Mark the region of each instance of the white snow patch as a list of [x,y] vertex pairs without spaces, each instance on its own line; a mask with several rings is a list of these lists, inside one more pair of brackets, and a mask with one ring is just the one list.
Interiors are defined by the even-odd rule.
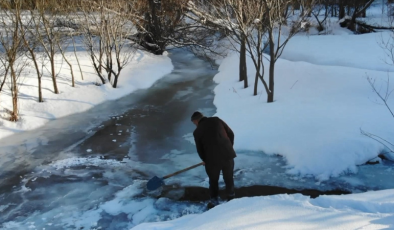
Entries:
[[108,165],[112,165],[114,166],[122,164],[118,161],[110,159],[101,159],[98,157],[81,158],[79,157],[72,157],[66,159],[55,161],[49,165],[57,170],[67,168],[81,166],[91,166]]
[[[303,60],[296,62],[280,59],[276,62],[275,81],[275,102],[266,104],[266,95],[263,85],[259,82],[258,96],[253,96],[254,67],[248,58],[248,72],[250,87],[243,89],[243,82],[238,82],[238,55],[233,54],[224,59],[219,68],[219,72],[214,79],[218,85],[214,88],[215,96],[214,103],[217,108],[217,116],[223,119],[233,130],[235,134],[235,149],[261,151],[269,154],[279,154],[285,157],[289,166],[288,173],[305,176],[312,175],[320,182],[345,173],[356,173],[358,166],[377,156],[383,150],[383,146],[377,142],[361,134],[360,129],[383,137],[394,144],[394,119],[385,106],[383,106],[367,81],[367,76],[376,79],[377,88],[384,89],[387,78],[387,71],[376,71],[381,68],[375,65],[369,66],[368,61],[374,62],[382,49],[368,49],[369,55],[361,55],[353,53],[352,58],[346,56],[352,63],[345,62],[335,53],[326,52],[319,57],[320,53],[305,49],[305,45],[286,47],[288,54],[295,53],[294,57]],[[314,36],[313,40],[317,44],[324,44],[324,50],[337,50],[337,43],[326,43],[326,36]],[[351,43],[362,46],[373,39],[372,35],[351,36]],[[294,40],[308,42],[310,38],[300,35]],[[387,102],[394,109],[394,97]],[[341,62],[343,66],[333,66],[333,61]],[[352,54],[350,47],[343,52],[348,55]],[[338,36],[338,41],[348,41],[342,36]],[[389,88],[394,90],[394,85],[391,80]],[[313,60],[315,64],[304,62]],[[361,64],[356,61],[362,57]]]
[[339,196],[325,196],[314,199],[299,194],[244,198],[236,199],[218,206],[204,213],[189,215],[170,221],[154,223],[143,223],[131,229],[135,230],[154,230],[201,229],[207,230],[226,229],[238,230],[261,229],[288,229],[290,225],[292,229],[358,229],[368,227],[368,229],[389,229],[394,227],[394,190],[385,190],[381,191]]

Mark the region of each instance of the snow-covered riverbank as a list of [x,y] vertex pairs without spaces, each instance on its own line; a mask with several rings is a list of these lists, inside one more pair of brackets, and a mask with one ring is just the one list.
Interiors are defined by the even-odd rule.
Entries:
[[[37,79],[35,75],[34,69],[26,70],[20,80],[21,83],[19,103],[20,121],[14,123],[6,120],[7,116],[3,108],[12,109],[12,101],[10,97],[8,85],[4,85],[4,93],[0,93],[0,115],[3,117],[0,120],[0,139],[18,132],[29,130],[45,125],[48,121],[72,114],[85,111],[105,101],[117,99],[130,93],[138,89],[145,89],[149,87],[156,81],[172,71],[173,67],[170,59],[167,55],[159,56],[143,51],[139,51],[134,54],[130,62],[122,72],[119,78],[118,88],[114,89],[109,83],[98,86],[99,80],[95,73],[88,57],[85,51],[79,51],[78,53],[83,73],[83,81],[81,78],[75,58],[73,60],[76,78],[75,87],[71,87],[71,77],[67,66],[58,62],[59,74],[57,78],[60,94],[54,94],[52,81],[48,75],[44,75],[42,81],[42,87],[44,103],[37,103]],[[74,53],[69,55],[73,57]]]

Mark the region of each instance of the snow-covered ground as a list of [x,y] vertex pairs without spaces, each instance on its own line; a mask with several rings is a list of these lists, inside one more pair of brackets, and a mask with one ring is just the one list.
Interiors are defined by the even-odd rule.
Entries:
[[[360,129],[372,133],[394,143],[394,118],[373,91],[367,79],[369,77],[376,80],[375,84],[380,93],[385,94],[387,81],[390,91],[394,89],[391,72],[394,68],[383,62],[385,54],[376,41],[381,34],[356,35],[298,36],[290,41],[281,59],[277,60],[275,75],[275,103],[266,103],[266,95],[263,85],[259,82],[259,95],[252,97],[254,74],[252,63],[248,61],[248,72],[250,87],[244,90],[242,82],[237,82],[237,68],[238,57],[236,53],[223,60],[214,79],[219,84],[215,89],[214,103],[217,107],[217,115],[225,120],[233,129],[236,135],[235,149],[261,150],[268,154],[279,154],[285,157],[289,167],[288,172],[294,174],[311,175],[322,181],[345,172],[357,172],[357,165],[361,165],[385,151],[381,144],[361,134]],[[388,104],[394,109],[394,98],[388,98]]]
[[[383,58],[384,54],[375,41],[378,34],[358,35],[298,36],[291,40],[281,59],[276,62],[275,103],[266,103],[266,96],[262,83],[259,84],[259,95],[252,97],[254,73],[251,61],[248,62],[249,80],[251,87],[244,89],[243,82],[237,82],[237,70],[233,67],[237,65],[238,57],[235,53],[223,60],[214,79],[219,84],[215,89],[214,103],[217,107],[217,115],[225,120],[233,129],[236,135],[235,149],[261,150],[268,154],[279,154],[285,157],[289,167],[288,172],[293,174],[312,175],[321,180],[325,180],[332,176],[337,176],[345,172],[356,172],[358,166],[374,158],[384,150],[382,145],[360,133],[360,129],[380,136],[394,143],[394,118],[378,98],[367,81],[367,76],[376,79],[376,87],[384,94],[386,81],[390,78],[389,67],[384,63],[379,64],[379,55]],[[394,98],[387,102],[394,108]],[[389,89],[394,89],[394,85],[391,80]],[[347,45],[342,49],[341,41]],[[363,46],[368,47],[366,51],[362,50]]]
[[338,196],[321,196],[315,199],[310,198],[299,194],[291,195],[278,195],[263,197],[252,197],[237,199],[216,207],[202,214],[192,214],[170,221],[154,223],[143,223],[132,229],[135,230],[146,230],[150,229],[154,230],[201,229],[207,230],[226,229],[240,230],[263,229],[394,229],[394,197],[393,190],[383,190],[358,194]]
[[9,93],[9,88],[7,84],[3,88],[4,92],[0,93],[0,139],[18,132],[29,130],[45,125],[48,121],[72,114],[85,111],[100,103],[110,100],[114,100],[126,95],[138,89],[144,89],[149,87],[155,82],[173,69],[170,58],[166,55],[158,56],[152,54],[144,51],[138,51],[134,53],[129,64],[123,69],[119,78],[118,88],[114,89],[109,83],[103,85],[97,86],[100,81],[94,72],[92,65],[86,52],[82,49],[78,49],[77,53],[83,72],[83,79],[82,81],[77,63],[71,51],[68,56],[73,62],[73,66],[75,77],[75,88],[71,87],[71,78],[68,66],[61,61],[59,53],[57,60],[57,83],[60,94],[53,94],[53,84],[48,72],[45,72],[42,81],[42,91],[44,103],[38,103],[38,86],[37,79],[32,62],[27,68],[19,79],[20,85],[19,109],[20,115],[20,120],[16,123],[8,121],[4,108],[12,111],[12,101]]
[[[214,102],[217,108],[217,115],[226,121],[235,132],[235,147],[237,151],[262,151],[268,155],[278,154],[284,156],[289,177],[310,177],[316,179],[316,183],[324,182],[330,178],[357,172],[360,165],[386,151],[382,145],[360,133],[360,129],[378,135],[394,144],[394,119],[372,90],[366,77],[376,79],[377,89],[384,93],[386,81],[392,77],[393,67],[386,64],[388,58],[378,44],[382,36],[387,38],[388,33],[354,35],[345,29],[332,25],[329,35],[299,34],[290,41],[276,67],[275,102],[267,104],[263,86],[259,82],[259,96],[252,96],[254,73],[252,64],[248,59],[249,88],[243,90],[243,83],[238,82],[238,57],[234,52],[220,62],[219,72],[214,79],[216,83]],[[175,205],[164,198],[138,197],[145,184],[138,180],[116,193],[113,198],[82,214],[76,210],[71,211],[74,215],[61,220],[79,227],[95,227],[102,211],[115,216],[121,213],[126,214],[131,226],[142,223],[179,217],[179,212],[186,216],[171,221],[141,224],[134,229],[330,229],[394,229],[394,189],[339,196],[322,196],[314,200],[298,194],[236,199],[201,214],[185,214],[201,212],[201,204],[193,205],[182,203]],[[23,120],[15,124],[2,120],[0,138],[43,125],[49,120],[86,110],[101,102],[118,98],[140,88],[147,88],[156,80],[172,70],[172,66],[168,57],[155,56],[139,51],[120,78],[119,89],[112,89],[109,85],[95,86],[97,80],[88,64],[88,59],[81,53],[85,69],[85,80],[78,79],[77,88],[71,88],[65,64],[59,78],[61,95],[51,93],[51,83],[48,77],[45,81],[44,104],[35,103],[36,88],[27,85],[36,85],[34,75],[27,75],[23,80],[20,110]],[[72,158],[65,161],[85,165],[99,165],[101,161]],[[0,108],[9,107],[11,101],[6,94],[0,94]],[[253,161],[258,164],[256,156],[250,157],[246,154],[240,154],[236,161]],[[17,229],[23,225],[9,221],[3,229]],[[64,167],[63,161],[52,164],[57,169]],[[394,99],[390,98],[387,103],[394,109]],[[389,90],[394,89],[393,81],[390,81]],[[183,155],[184,159],[191,161],[189,156]],[[0,213],[8,207],[0,207]],[[59,207],[59,213],[63,215],[63,210]]]

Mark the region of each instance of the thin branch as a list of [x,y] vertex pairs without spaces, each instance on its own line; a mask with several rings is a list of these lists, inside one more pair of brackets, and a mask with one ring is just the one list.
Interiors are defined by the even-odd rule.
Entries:
[[360,129],[361,134],[362,134],[380,143],[388,149],[391,151],[389,152],[394,152],[394,145],[388,141],[378,136],[368,132],[363,131],[365,130]]
[[[373,90],[383,102],[386,107],[394,118],[394,114],[387,102],[388,98],[387,97],[387,90],[386,93],[386,98],[382,96],[380,92],[376,89],[374,81],[369,77],[367,77],[367,79],[369,83]],[[388,86],[388,83],[387,84]],[[391,92],[390,93],[391,95]]]

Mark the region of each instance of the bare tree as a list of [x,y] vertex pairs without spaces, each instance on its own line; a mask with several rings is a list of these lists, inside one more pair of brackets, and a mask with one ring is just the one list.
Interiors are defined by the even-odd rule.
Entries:
[[[240,51],[240,79],[247,80],[246,71],[246,51],[252,59],[256,70],[256,77],[254,89],[256,96],[257,94],[257,89],[258,77],[260,73],[260,69],[264,68],[263,61],[263,50],[265,50],[263,42],[264,37],[267,31],[266,28],[257,24],[262,20],[264,13],[264,6],[263,2],[245,0],[241,1],[231,0],[226,0],[224,7],[226,13],[225,17],[231,30],[233,35],[231,40],[240,46],[239,53]],[[244,86],[246,89],[247,83],[245,80]]]
[[[221,18],[224,19],[224,23],[233,33],[232,41],[238,43],[242,49],[242,43],[245,42],[245,48],[252,60],[256,71],[254,86],[254,95],[258,94],[258,82],[261,81],[267,94],[267,102],[274,102],[274,76],[275,64],[282,53],[289,40],[302,29],[302,25],[306,22],[306,19],[312,8],[311,6],[312,2],[300,0],[299,1],[267,0],[258,0],[260,1],[248,0],[239,1],[233,0],[223,0],[223,5],[217,9],[218,14],[222,14]],[[292,17],[291,13],[288,9],[291,5],[296,3],[303,8],[303,12],[298,13],[298,17]],[[268,60],[269,62],[268,73],[269,71],[268,80],[264,79],[265,73],[265,65],[264,67],[265,52],[268,52]],[[290,27],[286,35],[285,31],[286,27]]]
[[[309,15],[313,5],[313,1],[293,0],[294,1],[271,0],[263,0],[265,12],[259,23],[263,29],[267,31],[267,40],[269,51],[269,80],[268,85],[264,79],[264,71],[262,71],[259,77],[263,83],[264,86],[267,93],[267,102],[274,102],[274,90],[275,62],[278,60],[290,39],[303,29],[303,25],[306,24],[308,15]],[[291,13],[287,11],[288,5],[295,3],[300,4],[304,10],[298,14],[297,18],[291,17]],[[289,23],[290,28],[287,34],[285,33],[284,28]],[[259,46],[253,46],[257,50],[262,48]],[[255,96],[257,92],[255,89]]]
[[375,0],[363,0],[361,1],[356,1],[358,2],[354,4],[354,8],[353,13],[351,17],[351,19],[347,26],[349,30],[356,31],[356,19],[359,17],[365,17],[366,15],[366,9],[370,7],[374,1]]
[[[388,73],[386,82],[377,86],[376,79],[369,76],[367,76],[367,80],[373,91],[378,97],[379,101],[381,101],[390,113],[394,119],[394,112],[390,106],[388,102],[391,95],[394,91],[392,87],[392,83],[390,83],[390,77],[389,73]],[[383,50],[386,54],[388,60],[385,60],[386,64],[394,66],[394,30],[392,30],[388,38],[385,38],[381,35],[380,41],[378,43]],[[378,135],[368,132],[360,128],[361,135],[362,134],[380,143],[387,148],[389,152],[394,153],[394,144]],[[394,21],[394,15],[391,15],[389,23],[391,27],[393,27]]]
[[126,38],[130,35],[126,32],[128,31],[127,24],[128,21],[123,18],[126,16],[121,14],[114,17],[111,17],[106,20],[105,31],[105,51],[106,61],[104,62],[106,70],[108,74],[108,80],[111,81],[111,74],[114,78],[112,84],[115,89],[117,86],[119,76],[122,70],[128,63],[134,52],[131,46],[131,44]]
[[79,59],[77,53],[76,38],[77,37],[73,34],[71,34],[71,37],[73,46],[73,50],[74,56],[77,62],[78,67],[81,75],[81,79],[84,80],[84,77],[80,62],[79,63]]
[[84,7],[83,14],[85,24],[83,24],[84,38],[84,42],[95,70],[102,83],[105,84],[106,81],[102,70],[105,70],[107,80],[111,83],[114,88],[117,87],[120,74],[123,69],[129,62],[134,52],[132,48],[132,43],[128,39],[135,29],[130,20],[130,10],[123,8],[126,1],[122,0],[106,1],[102,0],[94,3],[97,8],[97,12],[92,12],[91,8]]
[[24,47],[28,52],[26,55],[29,59],[33,61],[34,67],[34,68],[36,72],[38,83],[38,102],[43,102],[42,89],[42,77],[43,73],[44,72],[40,71],[39,65],[40,53],[36,51],[39,47],[39,42],[37,39],[36,33],[37,31],[35,26],[34,25],[33,20],[29,20],[33,17],[37,16],[31,11],[30,10],[30,14],[25,16],[24,19],[21,14],[19,18],[20,28],[21,32],[23,35],[22,39]]
[[[324,25],[329,15],[328,3],[324,4],[323,3],[324,0],[316,0],[316,2],[315,7],[312,8],[311,13],[314,17],[316,20],[318,24],[317,30],[320,32],[326,29]],[[324,15],[322,19],[320,17],[323,10]]]
[[386,64],[394,66],[394,15],[390,15],[388,19],[389,19],[389,27],[391,28],[390,31],[391,31],[388,35],[388,37],[384,36],[385,34],[386,33],[381,33],[380,36],[380,40],[379,38],[378,44],[385,53],[387,58],[386,60],[383,60],[387,63]]
[[[244,81],[244,88],[248,87],[247,69],[246,62],[246,37],[239,33],[239,27],[247,25],[247,21],[248,19],[244,5],[245,1],[244,0],[238,1],[230,1],[235,4],[233,5],[241,14],[235,15],[235,12],[228,8],[228,2],[223,0],[207,1],[201,0],[203,1],[188,1],[187,8],[188,12],[185,16],[197,23],[200,22],[205,27],[214,31],[230,37],[233,35],[235,39],[231,39],[234,50],[239,51],[240,56],[239,67],[239,81]],[[231,22],[235,17],[242,23]]]
[[[77,16],[80,12],[83,6],[90,3],[86,0],[67,0],[65,1],[61,1],[57,3],[62,10],[62,17],[57,18],[56,23],[58,27],[63,27],[66,31],[66,36],[68,43],[64,43],[68,46],[72,43],[73,52],[82,80],[84,79],[82,69],[77,52],[77,45],[76,40],[82,37],[80,22],[77,20],[81,18]],[[62,43],[59,44],[62,45]]]
[[[254,20],[252,15],[258,12],[252,11],[249,7],[253,5],[249,2],[244,0],[242,1],[227,1],[225,7],[229,5],[231,11],[227,13],[231,13],[235,19],[238,25],[237,27],[242,31],[247,31],[251,24],[250,20]],[[239,49],[240,58],[239,65],[239,81],[244,81],[244,88],[248,88],[247,67],[246,59],[247,47],[247,34],[242,32],[240,34],[239,31],[232,26],[232,31],[236,38],[234,41],[239,44],[240,48]],[[227,15],[227,19],[232,19],[228,17],[230,15]]]
[[165,50],[168,45],[181,43],[186,44],[190,37],[184,36],[187,31],[195,25],[187,25],[184,20],[186,9],[185,7],[189,0],[168,0],[164,1],[158,0],[130,0],[129,4],[133,11],[132,17],[130,18],[137,27],[138,31],[135,41],[143,47],[153,53],[161,55]]
[[385,106],[389,111],[392,117],[394,118],[394,112],[393,112],[388,104],[388,101],[391,94],[393,93],[394,89],[391,89],[390,91],[390,77],[388,76],[387,78],[386,87],[383,93],[376,88],[375,82],[376,84],[376,79],[373,79],[369,77],[367,79],[373,91],[384,104]]
[[9,67],[5,61],[4,54],[0,54],[1,55],[4,57],[0,57],[0,61],[1,67],[0,69],[1,73],[0,71],[0,76],[2,76],[0,81],[0,94],[6,81],[9,69]]
[[[352,0],[338,0],[339,15],[339,19],[343,19],[346,15],[350,16],[350,19],[345,19],[341,24],[342,27],[346,27],[350,30],[355,32],[359,32],[363,30],[363,29],[367,29],[369,31],[374,28],[362,22],[357,21],[357,18],[366,16],[366,11],[372,4],[375,0],[360,0],[356,1]],[[357,28],[357,24],[359,27],[361,28]]]
[[34,11],[38,13],[38,17],[32,17],[33,22],[35,26],[37,34],[37,38],[46,55],[49,60],[50,66],[50,72],[53,84],[54,93],[58,94],[59,92],[57,84],[57,78],[55,58],[58,51],[58,40],[57,36],[59,36],[58,30],[55,26],[56,6],[56,0],[36,0],[35,5],[36,9]]
[[[314,5],[314,1],[308,0],[289,0],[285,1],[281,0],[219,0],[210,6],[210,12],[205,12],[196,7],[194,3],[188,3],[189,10],[197,17],[205,21],[207,26],[222,28],[230,32],[230,40],[233,41],[234,47],[238,52],[242,53],[243,45],[252,60],[256,71],[254,87],[254,95],[258,94],[258,81],[260,80],[264,86],[267,96],[267,102],[274,102],[274,77],[275,63],[282,53],[289,40],[303,28],[307,21],[307,18]],[[291,17],[292,12],[287,9],[294,4],[296,4],[303,9],[303,13],[299,12],[297,17]],[[263,62],[265,58],[269,60],[269,72],[268,81],[264,78],[265,74],[265,67]],[[243,63],[242,59],[240,61],[240,79],[242,79],[242,68]],[[268,52],[268,57],[265,56],[265,52]],[[240,58],[244,58],[242,54]],[[285,33],[286,29],[289,32]]]
[[[390,89],[390,78],[388,75],[387,80],[387,82],[385,82],[385,89],[382,91],[377,88],[376,83],[376,79],[370,78],[372,77],[367,77],[368,82],[370,85],[373,91],[378,97],[379,99],[387,109],[390,113],[393,118],[394,118],[394,113],[388,103],[389,98],[393,92],[394,90],[394,89]],[[389,141],[379,136],[363,130],[364,129],[360,129],[361,134],[362,134],[380,143],[384,146],[390,151],[388,152],[394,153],[394,144],[393,144]]]
[[62,56],[64,61],[66,62],[70,69],[71,79],[72,84],[70,85],[73,87],[75,87],[75,79],[74,75],[73,66],[71,62],[70,62],[66,56],[66,51],[69,46],[69,43],[65,42],[63,39],[58,36],[56,37],[55,38],[57,47],[60,52]]
[[81,24],[83,32],[83,37],[84,43],[94,69],[102,84],[106,84],[105,78],[102,72],[103,62],[103,57],[105,53],[103,41],[104,35],[104,29],[105,5],[106,1],[102,0],[94,4],[92,9],[90,5],[81,5],[82,12],[82,16],[81,20],[83,23]]
[[9,114],[10,115],[9,120],[12,121],[17,121],[19,118],[19,110],[18,106],[19,86],[20,88],[19,80],[21,73],[26,65],[26,63],[23,59],[22,44],[23,36],[21,33],[20,27],[21,27],[19,18],[21,13],[21,6],[22,0],[15,0],[11,3],[4,3],[3,7],[6,9],[0,15],[0,24],[2,28],[0,35],[0,49],[1,53],[0,58],[2,63],[5,68],[5,79],[9,74],[9,86],[11,94],[13,107]]

